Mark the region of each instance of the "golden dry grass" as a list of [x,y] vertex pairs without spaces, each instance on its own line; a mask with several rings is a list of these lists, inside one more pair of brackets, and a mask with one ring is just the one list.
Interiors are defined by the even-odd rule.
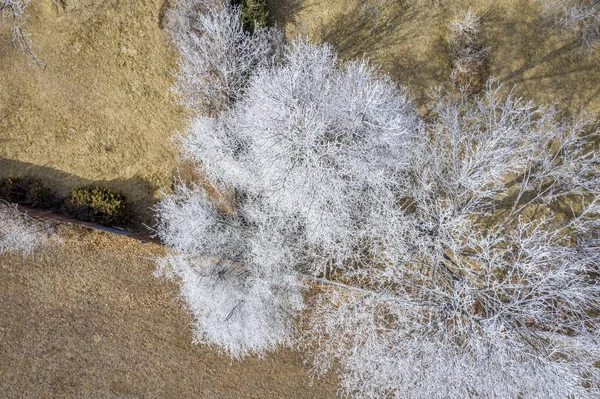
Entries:
[[264,360],[253,358],[235,362],[205,346],[192,344],[190,317],[177,299],[177,288],[173,283],[152,276],[155,266],[150,258],[162,254],[163,248],[154,244],[141,244],[132,239],[76,227],[62,227],[60,231],[63,243],[46,251],[39,251],[25,259],[19,255],[7,254],[0,256],[0,398],[204,398],[208,399],[241,398],[334,398],[337,387],[333,377],[318,381],[311,387],[307,369],[300,354],[284,350],[267,356]]
[[482,17],[481,38],[484,44],[491,47],[488,66],[490,75],[511,86],[516,85],[516,94],[535,101],[540,104],[559,103],[562,109],[572,111],[582,108],[594,114],[600,113],[600,52],[582,54],[578,44],[574,39],[552,29],[540,18],[538,4],[531,0],[408,0],[395,2],[387,8],[384,17],[389,22],[376,28],[372,19],[364,18],[359,0],[269,0],[272,21],[285,28],[288,39],[297,35],[308,35],[314,42],[330,42],[344,59],[367,56],[400,84],[407,87],[420,106],[426,105],[429,91],[449,81],[451,66],[446,39],[448,32],[448,23],[462,11],[470,9]]
[[29,174],[38,177],[65,196],[71,188],[93,183],[124,192],[132,202],[151,203],[157,188],[169,187],[176,165],[177,153],[169,138],[182,128],[185,117],[183,109],[175,104],[170,88],[177,57],[160,25],[165,0],[133,1],[101,0],[72,0],[60,2],[60,6],[53,5],[50,0],[31,1],[27,28],[36,54],[47,65],[45,70],[32,66],[27,56],[11,47],[6,29],[0,32],[0,177]]

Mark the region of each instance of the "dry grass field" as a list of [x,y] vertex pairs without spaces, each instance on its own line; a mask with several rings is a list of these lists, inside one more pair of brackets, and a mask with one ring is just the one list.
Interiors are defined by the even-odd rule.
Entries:
[[[0,256],[0,398],[95,398],[334,398],[337,388],[333,377],[311,385],[300,354],[282,351],[263,360],[255,359],[233,362],[208,347],[191,344],[190,318],[177,298],[176,286],[153,276],[154,265],[151,258],[162,253],[159,246],[77,228],[62,228],[63,245],[23,258],[17,254]],[[72,188],[96,183],[125,193],[143,214],[157,196],[157,189],[169,187],[178,164],[177,153],[169,138],[184,127],[187,112],[175,104],[169,89],[177,58],[161,26],[166,0],[66,0],[57,7],[48,0],[31,1],[28,29],[37,55],[47,65],[44,71],[30,64],[27,57],[10,47],[5,29],[0,31],[0,177],[33,175],[64,195]],[[556,103],[567,112],[580,109],[600,114],[600,52],[581,54],[577,43],[544,25],[533,0],[402,0],[391,6],[378,25],[362,14],[359,0],[268,0],[272,21],[284,28],[289,39],[301,33],[317,42],[330,41],[343,58],[368,56],[399,83],[407,87],[422,111],[427,107],[429,91],[449,81],[450,63],[446,41],[447,24],[462,9],[470,9],[483,16],[482,39],[490,47],[489,74],[515,88],[517,94],[540,103]]]
[[540,17],[538,4],[531,0],[404,0],[393,2],[382,17],[378,27],[371,18],[365,18],[360,0],[269,0],[269,8],[273,22],[285,28],[287,38],[305,34],[315,42],[331,42],[342,58],[369,57],[400,84],[407,87],[419,106],[426,105],[429,91],[448,82],[451,67],[446,40],[449,22],[463,10],[472,10],[482,17],[481,38],[491,49],[488,68],[489,75],[511,86],[516,85],[516,94],[541,104],[559,103],[562,109],[569,111],[581,109],[594,113],[600,113],[600,50],[593,53],[581,52],[577,42],[546,25]]
[[142,209],[152,202],[156,189],[169,187],[176,165],[177,153],[169,138],[183,127],[184,110],[175,104],[170,88],[177,57],[160,25],[165,1],[74,0],[59,2],[60,6],[53,5],[50,0],[31,1],[27,28],[36,54],[46,65],[45,71],[31,64],[27,56],[11,47],[7,30],[0,31],[0,152],[0,177],[24,175],[32,175],[40,178],[64,196],[71,188],[91,184],[97,184],[124,192],[131,201],[140,203]]
[[209,399],[276,398],[334,398],[337,387],[333,378],[318,381],[312,386],[301,354],[282,350],[262,360],[253,358],[235,362],[202,345],[193,345],[189,316],[177,299],[175,285],[152,275],[155,267],[151,259],[161,254],[162,249],[157,244],[142,244],[132,239],[74,227],[62,227],[62,244],[47,251],[40,251],[27,258],[12,254],[0,256],[0,398],[205,398]]

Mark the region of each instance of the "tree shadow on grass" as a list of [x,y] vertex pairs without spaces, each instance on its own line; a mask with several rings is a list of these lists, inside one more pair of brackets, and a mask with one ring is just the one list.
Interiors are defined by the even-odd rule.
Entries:
[[[355,2],[344,13],[337,16],[325,26],[321,26],[318,35],[324,41],[332,44],[343,60],[370,58],[374,65],[381,65],[381,70],[390,76],[395,82],[410,89],[410,94],[420,106],[426,99],[429,89],[447,80],[449,73],[448,51],[437,23],[446,11],[443,7],[433,7],[428,2],[400,3],[389,5],[382,16],[366,15],[361,3]],[[420,20],[420,25],[414,22]]]
[[600,98],[597,84],[590,84],[600,79],[600,52],[592,54],[582,53],[579,39],[572,37],[568,37],[548,24],[539,14],[526,18],[521,16],[532,12],[526,2],[517,4],[523,11],[500,17],[486,24],[482,32],[484,39],[492,48],[491,57],[492,75],[509,86],[515,86],[517,94],[527,99],[532,99],[539,104],[559,103],[561,110],[573,111],[594,103],[597,112]]
[[85,187],[92,187],[107,188],[116,193],[123,193],[128,205],[128,215],[127,228],[140,232],[148,233],[148,226],[155,226],[155,217],[152,208],[156,203],[155,192],[159,189],[147,181],[137,176],[128,179],[94,180],[84,178],[50,167],[37,165],[20,161],[0,158],[0,179],[29,177],[37,179],[60,197],[67,197],[73,189]]
[[305,8],[303,0],[266,0],[269,15],[268,17],[269,25],[284,28],[289,23],[295,23],[297,14]]

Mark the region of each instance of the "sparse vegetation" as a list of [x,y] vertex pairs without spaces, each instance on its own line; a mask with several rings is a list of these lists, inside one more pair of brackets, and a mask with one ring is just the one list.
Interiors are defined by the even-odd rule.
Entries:
[[[31,0],[0,0],[0,19],[2,23],[10,26],[12,44],[18,49],[26,53],[34,63],[43,69],[45,68],[45,64],[38,58],[33,50],[29,34],[25,31],[27,18],[27,8]],[[52,0],[53,4],[56,0]]]
[[592,51],[597,47],[600,40],[600,3],[596,0],[536,0],[542,3],[543,12],[543,16],[554,24],[557,28],[561,29],[580,40],[582,48]]
[[30,41],[28,35],[24,32],[23,27],[25,26],[26,16],[26,11],[30,0],[0,0],[0,14],[3,23],[11,26],[12,41],[15,46],[21,50],[30,51]]
[[447,39],[449,44],[450,55],[452,64],[451,79],[453,83],[469,93],[474,93],[482,89],[487,79],[486,62],[486,58],[491,48],[482,46],[479,42],[479,31],[481,22],[480,17],[470,11],[465,11],[458,18],[451,21],[449,27],[450,31]]
[[359,1],[362,5],[362,11],[365,18],[373,19],[374,24],[372,29],[376,29],[383,25],[385,26],[389,24],[389,20],[385,18],[386,8],[394,4],[401,4],[402,0],[349,0],[352,1]]
[[0,254],[7,252],[18,252],[27,255],[31,253],[36,249],[48,245],[53,228],[50,224],[35,220],[18,211],[16,205],[0,200]]

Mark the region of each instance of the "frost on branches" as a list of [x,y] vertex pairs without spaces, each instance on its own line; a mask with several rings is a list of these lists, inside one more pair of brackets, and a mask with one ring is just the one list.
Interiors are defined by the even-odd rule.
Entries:
[[178,79],[174,89],[183,104],[204,113],[216,114],[224,110],[241,96],[252,72],[273,62],[277,55],[278,44],[282,38],[281,33],[275,29],[257,27],[252,34],[245,32],[240,21],[239,8],[233,7],[225,0],[182,0],[169,12],[168,29],[180,55]]
[[579,38],[583,48],[587,48],[591,51],[597,46],[600,39],[600,1],[596,0],[536,0],[542,3],[542,15],[549,20],[553,22],[556,27],[571,33]]
[[[236,193],[235,212],[218,212],[218,205],[210,202],[203,190],[183,187],[159,205],[158,212],[162,222],[158,231],[165,242],[185,255],[165,260],[181,278],[182,290],[195,312],[200,340],[214,342],[236,357],[253,351],[260,352],[288,339],[293,318],[302,308],[300,273],[320,274],[330,272],[343,265],[363,261],[368,256],[360,251],[370,241],[381,240],[393,233],[394,223],[402,223],[400,208],[396,207],[398,186],[409,177],[403,172],[408,166],[405,149],[416,127],[416,116],[405,96],[386,78],[381,78],[365,61],[341,65],[329,47],[297,42],[286,52],[282,66],[263,69],[251,78],[246,95],[229,110],[217,118],[202,117],[195,120],[188,135],[180,143],[187,158],[202,163],[202,172],[223,191]],[[382,252],[371,255],[374,260],[384,256]],[[221,289],[221,295],[223,300],[213,300]]]
[[337,359],[343,369],[342,384],[345,392],[353,397],[444,398],[596,398],[600,393],[600,345],[600,287],[597,282],[600,259],[600,174],[600,153],[591,143],[597,136],[585,120],[558,121],[552,110],[500,95],[498,90],[490,89],[472,102],[462,97],[440,100],[434,120],[421,129],[421,140],[416,145],[412,182],[401,191],[405,222],[385,244],[390,260],[366,264],[361,268],[340,270],[335,277],[355,289],[332,287],[321,295],[311,319],[313,327],[311,335],[317,343],[315,366],[322,373]]
[[340,63],[331,48],[298,41],[287,47],[279,63],[268,62],[251,74],[243,91],[221,114],[197,117],[179,143],[184,157],[196,163],[211,185],[187,186],[182,183],[158,205],[159,235],[174,251],[160,261],[160,272],[179,280],[182,295],[195,317],[196,340],[215,345],[237,359],[254,352],[260,355],[301,335],[312,354],[317,375],[337,366],[344,394],[357,398],[597,398],[600,392],[600,326],[600,287],[597,281],[600,263],[600,156],[597,132],[586,119],[561,120],[553,109],[534,106],[490,86],[478,97],[439,92],[437,105],[426,120],[420,120],[403,91],[365,61]]
[[48,244],[50,226],[30,218],[17,210],[16,206],[0,201],[0,254],[7,252],[19,252],[27,256],[37,248]]

